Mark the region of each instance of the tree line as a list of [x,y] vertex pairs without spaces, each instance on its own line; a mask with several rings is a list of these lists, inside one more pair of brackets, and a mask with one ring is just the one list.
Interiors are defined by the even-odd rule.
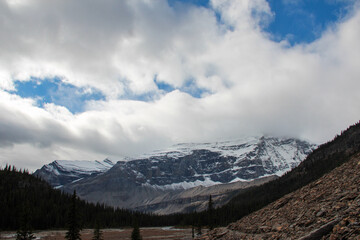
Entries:
[[[71,204],[72,196],[59,190],[52,188],[48,183],[24,170],[18,170],[12,166],[6,166],[0,170],[0,230],[18,230],[21,224],[21,217],[24,207],[28,210],[31,217],[32,229],[63,229],[66,225],[66,214]],[[180,222],[181,215],[177,214],[166,216],[161,216],[154,214],[137,212],[125,209],[110,207],[103,204],[96,204],[77,199],[77,203],[81,226],[88,228],[94,228],[97,223],[106,228],[131,226],[135,216],[138,221],[140,226],[161,226],[175,224]]]

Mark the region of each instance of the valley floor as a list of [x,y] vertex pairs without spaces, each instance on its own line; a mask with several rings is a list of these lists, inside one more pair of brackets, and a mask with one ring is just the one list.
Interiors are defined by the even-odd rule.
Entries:
[[[158,240],[164,239],[179,240],[188,240],[192,239],[192,228],[185,228],[161,227],[156,228],[141,228],[140,230],[143,240],[149,239]],[[122,229],[103,229],[103,238],[106,240],[122,240],[131,239],[132,228],[126,228]],[[49,240],[65,240],[65,230],[59,230],[57,231],[43,231],[35,232],[36,239]],[[16,232],[0,232],[0,240],[16,240]],[[91,240],[93,236],[93,229],[86,229],[81,232],[81,240]]]

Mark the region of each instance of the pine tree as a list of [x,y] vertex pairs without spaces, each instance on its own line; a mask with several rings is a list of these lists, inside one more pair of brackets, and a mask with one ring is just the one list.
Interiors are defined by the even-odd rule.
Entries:
[[20,229],[17,231],[16,240],[30,240],[35,239],[35,237],[32,232],[31,229],[30,225],[31,217],[30,212],[30,208],[28,204],[25,204],[23,207],[22,212],[20,218]]
[[77,198],[75,189],[73,193],[70,208],[68,214],[68,231],[66,234],[65,238],[69,240],[81,240],[80,233],[81,229],[79,221],[79,215],[76,202]]
[[100,225],[98,221],[97,221],[95,225],[95,227],[92,240],[103,240],[103,233],[100,229]]
[[198,236],[202,235],[202,227],[200,223],[199,223],[197,227],[197,234]]
[[133,230],[131,235],[131,239],[134,240],[142,240],[142,238],[140,234],[140,231],[137,219],[134,218],[133,223]]
[[202,216],[203,215],[199,214],[197,216],[196,222],[196,226],[197,236],[203,235],[202,234]]
[[207,212],[208,218],[209,228],[211,231],[214,227],[214,221],[213,206],[212,197],[210,194],[209,199]]

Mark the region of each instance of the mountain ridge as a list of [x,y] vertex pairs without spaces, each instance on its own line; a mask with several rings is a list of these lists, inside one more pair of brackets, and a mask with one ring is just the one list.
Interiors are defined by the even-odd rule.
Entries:
[[[64,185],[63,190],[69,192],[76,190],[81,198],[91,202],[100,202],[111,206],[138,209],[164,214],[177,212],[174,204],[171,208],[173,212],[164,212],[162,208],[151,208],[156,205],[171,209],[154,201],[168,194],[179,196],[179,199],[170,199],[172,203],[186,201],[181,195],[193,187],[204,186],[208,187],[220,184],[227,184],[239,181],[247,182],[266,177],[281,175],[298,165],[315,147],[315,145],[297,139],[289,138],[258,137],[249,142],[245,140],[236,142],[232,141],[200,144],[181,144],[164,151],[158,151],[135,160],[127,161],[119,161],[109,170],[101,174],[92,176]],[[195,205],[192,201],[183,209],[199,211],[204,203],[199,202]],[[218,196],[223,200],[220,205],[230,200],[225,196]],[[156,204],[151,207],[145,208],[150,202]]]
[[45,165],[40,169],[36,170],[33,174],[43,179],[48,182],[52,186],[58,188],[64,185],[81,179],[95,174],[95,175],[106,172],[115,164],[107,158],[102,161],[94,160],[96,161],[80,160],[56,160],[50,163]]
[[[297,165],[310,151],[314,149],[316,145],[300,140],[292,138],[277,138],[260,136],[262,137],[254,137],[237,140],[225,141],[220,141],[212,143],[185,143],[177,144],[165,150],[158,150],[151,153],[140,155],[135,158],[128,158],[124,161],[117,161],[117,164],[127,164],[130,162],[140,161],[150,159],[154,162],[164,160],[165,158],[172,159],[177,159],[189,155],[194,154],[193,158],[197,157],[206,151],[212,152],[212,154],[216,154],[215,158],[220,157],[227,158],[231,158],[235,164],[244,160],[252,160],[256,157],[260,158],[261,153],[257,153],[259,156],[254,156],[257,145],[261,145],[263,140],[265,144],[269,145],[269,141],[274,141],[274,144],[282,145],[281,148],[284,144],[293,144],[295,148],[290,151],[291,156],[285,156],[290,153],[285,151],[288,149],[277,149],[273,151],[274,156],[264,156],[276,160],[280,159],[284,161],[281,163],[274,161],[274,167],[278,170],[275,172],[271,172],[269,175],[275,174],[280,175]],[[93,173],[104,172],[108,170],[115,165],[111,160],[106,159],[102,162],[96,161],[77,161],[57,160],[49,164],[44,165],[42,168],[35,171],[34,175],[40,175],[43,169],[47,170],[46,174],[52,174],[59,175],[53,165],[55,165],[62,170],[64,170],[64,165],[70,166],[73,161],[75,168],[67,168],[69,173],[77,172],[89,175]],[[87,165],[97,163],[101,164],[110,162],[110,166],[105,169],[94,169],[87,171],[81,172],[80,164],[75,164],[85,162]],[[252,180],[250,172],[244,179],[232,179],[229,181],[217,182],[222,183],[234,182],[237,180]],[[164,187],[165,184],[156,185],[156,183],[152,183],[151,185],[157,187]],[[295,145],[303,145],[306,146],[297,150]],[[225,166],[220,166],[224,170],[230,170]],[[258,162],[257,164],[269,165],[269,163],[264,163]],[[57,186],[49,180],[45,179],[52,185]],[[197,184],[186,187],[185,188],[195,187]],[[286,143],[286,141],[293,141],[293,143]],[[203,176],[207,172],[198,174]],[[69,174],[76,178],[76,174]],[[169,186],[169,188],[176,188],[176,186]],[[65,182],[68,183],[77,179],[72,179],[71,181]],[[238,171],[240,167],[233,169]],[[242,165],[247,165],[243,161]],[[265,161],[268,159],[259,159]],[[206,183],[202,183],[201,185],[206,185]],[[261,148],[258,152],[263,151]],[[54,168],[55,171],[51,172]],[[194,153],[194,151],[200,154]]]

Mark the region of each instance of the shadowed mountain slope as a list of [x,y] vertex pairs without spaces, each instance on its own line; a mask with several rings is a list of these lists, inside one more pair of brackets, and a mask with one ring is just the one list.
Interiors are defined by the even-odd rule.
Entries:
[[[358,239],[360,235],[360,173],[360,124],[356,124],[328,143],[321,146],[308,156],[306,160],[291,172],[276,180],[254,189],[250,192],[253,197],[262,192],[264,199],[275,195],[284,194],[281,198],[275,201],[258,211],[254,212],[238,221],[229,225],[225,228],[216,229],[199,239],[328,239]],[[232,204],[237,204],[242,194],[233,199]],[[306,181],[310,183],[301,187]],[[294,191],[289,191],[293,188],[298,188]]]
[[312,183],[292,193],[286,195],[282,198],[270,204],[264,208],[247,216],[236,222],[231,224],[226,228],[220,228],[215,230],[202,238],[200,239],[310,239],[350,239],[358,239],[360,236],[360,173],[360,154],[355,154],[349,161]]

